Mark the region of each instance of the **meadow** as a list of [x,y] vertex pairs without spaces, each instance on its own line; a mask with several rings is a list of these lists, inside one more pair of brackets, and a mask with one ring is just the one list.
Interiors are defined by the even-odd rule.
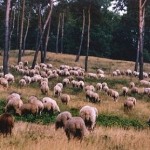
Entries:
[[[134,149],[143,150],[149,150],[150,146],[150,130],[146,122],[150,116],[150,97],[142,93],[136,94],[131,94],[130,92],[128,96],[134,96],[137,100],[137,104],[133,110],[129,112],[124,112],[123,104],[127,97],[122,96],[122,86],[128,86],[131,81],[135,82],[136,86],[142,91],[144,87],[140,85],[138,78],[131,76],[122,76],[114,77],[110,74],[116,69],[125,70],[129,69],[134,70],[134,62],[93,57],[89,57],[88,68],[88,72],[92,72],[96,73],[96,70],[100,68],[105,72],[106,77],[103,79],[92,79],[85,76],[85,83],[95,85],[99,82],[107,82],[109,87],[118,91],[120,95],[118,102],[114,102],[113,99],[103,92],[98,92],[102,103],[92,103],[87,101],[85,97],[85,92],[80,89],[75,89],[70,85],[63,89],[63,93],[67,93],[71,96],[71,100],[67,106],[61,103],[59,97],[54,97],[53,92],[53,88],[55,84],[62,81],[63,77],[59,77],[56,79],[50,79],[49,82],[50,91],[48,94],[48,96],[56,100],[59,106],[61,111],[67,110],[71,112],[74,116],[78,116],[80,108],[85,105],[95,106],[99,110],[99,115],[97,119],[97,125],[95,129],[92,133],[87,134],[83,141],[81,143],[76,140],[71,140],[68,144],[68,141],[64,132],[62,128],[57,131],[55,131],[54,125],[57,114],[51,116],[47,114],[43,114],[37,117],[30,115],[26,117],[22,116],[15,116],[15,126],[13,130],[13,135],[6,137],[0,136],[0,149],[15,150],[49,150],[47,149],[56,150],[103,150],[136,150]],[[10,68],[10,72],[15,76],[15,83],[11,84],[7,90],[0,85],[0,115],[4,110],[6,103],[6,99],[9,94],[14,91],[20,93],[23,101],[27,102],[29,96],[36,95],[40,99],[46,96],[42,94],[38,84],[34,83],[25,87],[19,87],[19,80],[22,76],[15,70]],[[71,66],[79,66],[84,68],[84,58],[82,55],[79,62],[74,62],[75,56],[73,55],[62,54],[48,53],[46,63],[51,63],[54,69],[59,67],[60,65],[65,64]],[[9,64],[17,64],[17,51],[11,51],[10,55]],[[25,55],[22,59],[22,61],[28,60],[30,65],[32,61],[34,52],[28,50]],[[149,73],[149,64],[144,63],[144,71]],[[2,56],[0,56],[0,64],[2,64]],[[40,63],[40,56],[38,60]]]

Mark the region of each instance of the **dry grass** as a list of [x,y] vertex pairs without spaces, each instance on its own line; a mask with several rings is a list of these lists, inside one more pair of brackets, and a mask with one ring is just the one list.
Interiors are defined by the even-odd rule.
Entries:
[[[68,142],[63,130],[59,129],[56,133],[53,125],[45,125],[33,124],[21,122],[16,122],[15,127],[13,131],[13,135],[10,137],[4,138],[0,135],[0,149],[13,150],[45,150],[49,149],[56,150],[94,150],[136,150],[134,149],[143,150],[149,150],[150,144],[150,129],[139,130],[135,130],[131,128],[127,130],[117,127],[108,128],[104,127],[97,127],[95,131],[87,136],[82,142],[74,141]],[[71,97],[71,100],[68,107],[71,108],[77,108],[79,109],[83,106],[88,104],[96,107],[99,111],[99,113],[106,113],[114,115],[118,115],[124,117],[131,118],[135,118],[144,121],[149,117],[150,113],[150,102],[144,101],[144,97],[137,99],[137,104],[135,108],[132,112],[128,113],[124,113],[123,108],[123,103],[126,98],[120,95],[119,102],[115,103],[110,96],[109,98],[104,92],[99,92],[102,103],[100,104],[93,104],[88,102],[85,98],[85,93],[81,92],[74,94],[75,93],[70,93]],[[127,80],[128,82],[133,81],[139,86],[139,82],[137,78],[131,77],[111,77],[110,74],[113,70],[118,69],[122,70],[131,69],[133,70],[134,66],[134,62],[115,60],[105,59],[103,58],[89,57],[89,62],[88,64],[89,68],[89,72],[96,72],[96,69],[101,68],[105,71],[110,80]],[[84,57],[81,57],[79,62],[76,63],[74,62],[75,56],[71,55],[65,55],[52,53],[48,53],[47,63],[52,63],[54,67],[58,67],[62,64],[73,66],[80,66],[84,68]],[[23,100],[26,101],[30,95],[35,95],[40,98],[44,97],[38,87],[34,88],[30,86],[24,88],[20,88],[16,85],[11,85],[8,90],[4,89],[0,86],[1,93],[0,98],[5,100],[7,96],[10,92],[15,91],[21,93]],[[31,64],[33,57],[33,51],[28,51],[22,60],[28,60]],[[9,64],[16,64],[17,60],[16,58],[17,54],[16,52],[11,52]],[[64,111],[66,107],[62,106],[59,99],[53,96],[53,91],[51,90],[48,96],[52,97],[57,100],[58,103],[61,107]],[[115,89],[121,93],[122,84],[114,84],[111,88]],[[144,67],[145,71],[149,72],[149,64],[145,64]],[[53,89],[53,81],[50,81],[50,88]],[[66,88],[66,92],[70,92],[70,87]],[[0,64],[2,64],[2,56],[0,56]],[[96,82],[91,84],[95,86]]]

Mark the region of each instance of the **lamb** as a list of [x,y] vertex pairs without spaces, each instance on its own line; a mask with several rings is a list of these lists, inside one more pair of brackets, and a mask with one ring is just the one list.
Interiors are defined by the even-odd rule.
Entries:
[[94,130],[96,123],[96,119],[98,116],[98,111],[95,107],[87,106],[89,105],[85,106],[80,109],[80,117],[83,119],[88,130]]
[[62,112],[56,117],[55,127],[55,131],[56,130],[63,127],[63,129],[65,125],[67,120],[69,120],[72,116],[72,114],[70,112],[66,111]]
[[84,121],[81,117],[72,117],[68,120],[67,121],[64,128],[66,135],[68,139],[69,142],[72,137],[75,138],[80,139],[78,140],[82,141],[84,136],[86,135],[87,131]]
[[65,103],[67,105],[70,100],[70,96],[67,94],[62,94],[60,97],[62,103]]
[[43,103],[39,100],[38,101],[37,97],[33,96],[30,96],[28,102],[34,104],[38,106],[38,113],[40,116],[42,112],[44,108],[44,107]]
[[25,103],[27,104],[23,104],[18,110],[17,108],[16,114],[21,115],[19,116],[24,115],[30,114],[37,115],[38,113],[38,106],[34,104],[30,103]]
[[[44,105],[44,109],[45,109],[49,111],[51,107],[52,114],[54,111],[58,111],[56,112],[60,113],[60,109],[55,100],[52,99],[48,97],[44,97],[42,100],[42,101]],[[48,108],[49,109],[47,109],[47,108]]]
[[122,87],[122,91],[124,96],[126,96],[129,90],[127,87]]
[[15,97],[14,97],[10,99],[9,99],[8,103],[7,103],[5,108],[5,112],[8,112],[12,110],[13,110],[15,114],[19,108],[20,110],[20,108],[23,104],[23,101],[22,100]]
[[14,127],[14,118],[11,114],[7,113],[3,113],[0,117],[0,133],[2,133],[2,134],[7,136],[7,134],[10,134],[11,135],[13,127]]

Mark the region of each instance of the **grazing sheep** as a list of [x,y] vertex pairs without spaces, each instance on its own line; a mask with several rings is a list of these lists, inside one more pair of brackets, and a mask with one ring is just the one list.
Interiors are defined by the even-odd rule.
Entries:
[[37,97],[33,96],[30,96],[28,102],[33,104],[37,105],[38,109],[38,113],[40,116],[42,112],[44,108],[44,107],[43,103],[39,100],[38,101]]
[[54,97],[55,95],[60,96],[62,92],[62,88],[60,86],[56,85],[54,88]]
[[97,90],[101,91],[102,89],[102,84],[101,83],[97,83],[96,86],[96,90]]
[[8,103],[7,103],[5,108],[5,112],[8,112],[12,110],[13,110],[15,114],[17,110],[21,108],[20,107],[23,105],[23,101],[22,100],[15,97],[14,97],[10,99],[9,99]]
[[134,82],[130,82],[129,85],[130,89],[131,88],[135,87],[135,83]]
[[2,77],[0,79],[0,84],[4,87],[8,88],[8,83],[7,79],[6,79]]
[[21,115],[19,116],[24,115],[30,114],[37,115],[38,113],[38,106],[34,104],[30,103],[25,103],[27,104],[23,104],[18,110],[17,108],[16,114]]
[[6,100],[7,102],[11,99],[13,98],[20,99],[21,99],[21,98],[20,94],[14,92],[9,95],[8,96]]
[[41,87],[40,87],[42,94],[47,94],[48,96],[49,88],[47,81],[42,81],[41,83]]
[[11,114],[7,113],[3,113],[0,117],[0,133],[2,133],[2,134],[7,136],[7,134],[10,134],[11,136],[12,131],[13,126],[14,128],[14,118]]
[[119,97],[119,93],[116,91],[112,91],[111,97],[113,97],[114,101],[117,102]]
[[140,83],[141,85],[150,86],[150,82],[145,80],[140,80]]
[[130,100],[126,100],[124,103],[124,111],[125,111],[128,110],[126,111],[132,110],[134,106],[134,102]]
[[56,130],[63,127],[63,129],[65,125],[67,120],[69,120],[72,116],[73,115],[69,112],[67,111],[63,111],[65,112],[62,112],[59,114],[58,115],[56,118],[55,127]]
[[7,81],[10,82],[14,82],[15,81],[14,76],[10,73],[6,74],[4,75],[6,76],[4,76]]
[[66,79],[63,79],[63,86],[65,86],[69,84],[70,84],[70,80],[68,78],[64,78]]
[[65,103],[67,105],[70,100],[70,96],[67,94],[62,94],[60,97],[62,103]]
[[[55,100],[52,99],[48,97],[44,97],[42,100],[42,101],[44,105],[44,109],[45,109],[49,111],[50,110],[51,110],[52,113],[54,113],[54,111],[58,111],[56,112],[60,113],[60,109]],[[47,109],[47,108],[48,108],[49,109]],[[51,108],[52,109],[50,109],[50,108]]]
[[126,96],[129,90],[127,87],[122,87],[122,91],[124,96]]
[[131,89],[131,93],[139,93],[139,91],[137,87],[132,87]]
[[81,117],[72,117],[68,120],[67,121],[64,128],[66,135],[68,139],[69,142],[72,137],[75,138],[80,139],[78,140],[82,141],[84,136],[85,136],[87,131],[84,121]]
[[95,91],[95,89],[93,85],[88,85],[85,87],[85,91],[89,90],[94,91]]
[[135,106],[136,104],[136,99],[133,97],[129,97],[126,99],[132,101]]
[[80,111],[80,117],[83,119],[88,130],[94,130],[94,128],[96,124],[96,119],[98,116],[98,110],[94,107],[89,106],[85,106],[81,108]]
[[19,82],[19,85],[22,87],[26,86],[26,84],[27,84],[25,79],[21,79]]

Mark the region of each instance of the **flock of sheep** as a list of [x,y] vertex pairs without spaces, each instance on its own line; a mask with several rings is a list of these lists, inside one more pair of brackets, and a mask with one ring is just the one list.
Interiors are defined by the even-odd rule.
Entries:
[[[106,82],[100,83],[99,81],[95,86],[85,83],[85,77],[90,78],[97,79],[106,78],[104,71],[100,69],[97,70],[97,73],[85,73],[84,69],[80,67],[71,67],[67,65],[61,65],[59,69],[52,66],[52,64],[47,64],[41,63],[36,65],[34,69],[30,69],[28,62],[25,62],[21,62],[17,65],[11,65],[10,68],[16,70],[21,76],[18,82],[19,86],[23,87],[37,82],[42,94],[46,96],[40,100],[35,96],[30,96],[27,103],[24,103],[19,93],[13,92],[7,97],[6,101],[7,103],[4,109],[6,113],[1,116],[0,120],[0,132],[4,133],[3,126],[4,120],[8,123],[9,129],[5,130],[6,134],[11,132],[10,130],[13,126],[13,117],[6,112],[13,110],[14,114],[21,115],[31,114],[36,115],[41,115],[41,113],[46,112],[52,114],[56,112],[60,114],[56,117],[55,129],[57,130],[59,128],[63,128],[69,141],[72,136],[78,138],[82,140],[87,131],[93,131],[96,124],[96,119],[98,116],[98,111],[96,107],[88,106],[89,105],[84,106],[80,109],[78,117],[73,117],[71,113],[67,111],[61,112],[61,111],[56,101],[48,96],[50,89],[49,84],[49,80],[54,78],[63,77],[62,82],[57,83],[53,88],[53,95],[59,97],[60,97],[62,103],[68,105],[71,98],[69,94],[63,93],[63,89],[68,86],[72,86],[73,89],[77,88],[83,90],[85,94],[85,98],[90,102],[95,103],[99,103],[103,101],[98,94],[102,91],[112,98],[116,102],[118,101],[120,93],[114,89],[111,89]],[[4,88],[8,88],[12,82],[16,82],[14,75],[10,73],[5,75],[2,73],[0,73],[0,83]],[[129,92],[133,93],[137,93],[141,92],[139,88],[135,86],[135,82],[130,82],[128,87],[122,87],[122,95],[127,96]],[[136,103],[136,99],[133,97],[127,97],[127,98],[123,105],[125,110],[129,111],[135,107]],[[118,69],[112,72],[111,76],[121,76],[119,75],[134,76],[136,77],[140,74],[137,72],[133,72],[130,70],[122,71],[118,70]],[[144,87],[150,85],[150,82],[146,80],[141,80],[140,83],[144,85],[143,89],[143,93],[150,96],[150,88]],[[144,77],[148,78],[149,74],[144,71]],[[2,65],[0,68],[2,72]],[[6,118],[2,120],[1,118]],[[149,122],[150,125],[150,119]]]

